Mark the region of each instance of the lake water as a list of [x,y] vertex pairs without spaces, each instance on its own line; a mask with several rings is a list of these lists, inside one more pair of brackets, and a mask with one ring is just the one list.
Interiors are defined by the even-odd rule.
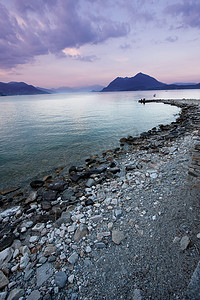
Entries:
[[152,99],[154,93],[156,93],[156,98],[174,99],[181,98],[200,98],[200,90],[187,90],[183,91],[150,91],[107,93],[58,94],[45,95],[0,97],[0,189],[26,182],[44,172],[48,173],[55,168],[64,165],[69,166],[74,165],[79,166],[88,156],[119,146],[119,139],[129,135],[138,136],[141,132],[146,131],[159,124],[168,124],[176,119],[179,109],[173,106],[161,104],[151,103],[144,105],[137,103],[140,98]]

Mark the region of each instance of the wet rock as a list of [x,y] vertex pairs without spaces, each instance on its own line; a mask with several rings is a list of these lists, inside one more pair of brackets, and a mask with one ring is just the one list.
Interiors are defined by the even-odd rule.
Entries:
[[37,198],[37,192],[35,191],[33,191],[27,198],[25,201],[25,204],[28,204],[34,202]]
[[11,291],[9,295],[7,300],[18,300],[21,296],[22,298],[24,294],[24,290],[17,288],[15,288],[15,289]]
[[56,181],[55,181],[49,184],[48,189],[54,190],[59,192],[63,191],[65,186],[65,182],[64,182],[60,180]]
[[55,276],[55,283],[58,287],[63,288],[65,287],[67,280],[67,276],[65,272],[60,271],[56,273]]
[[57,199],[58,193],[57,191],[53,190],[47,190],[49,191],[45,191],[43,194],[43,197],[44,201],[53,201]]
[[77,173],[75,172],[77,172],[77,168],[75,166],[71,166],[69,169],[69,174],[73,172]]
[[37,189],[43,186],[45,182],[41,180],[35,180],[31,182],[30,185],[33,189]]
[[79,241],[85,236],[89,233],[87,226],[84,224],[80,224],[76,231],[74,235],[74,241],[77,242]]
[[125,238],[125,236],[123,232],[122,231],[114,230],[112,232],[112,240],[115,244],[119,245]]
[[7,277],[6,277],[2,271],[0,271],[0,289],[3,288],[8,285],[9,281]]
[[6,195],[10,193],[14,192],[20,189],[20,187],[16,186],[14,187],[13,187],[6,189],[2,191],[1,190],[1,195],[5,196]]
[[45,264],[38,268],[36,272],[37,278],[37,286],[39,287],[50,278],[53,274],[53,268],[51,264],[49,263],[45,263]]

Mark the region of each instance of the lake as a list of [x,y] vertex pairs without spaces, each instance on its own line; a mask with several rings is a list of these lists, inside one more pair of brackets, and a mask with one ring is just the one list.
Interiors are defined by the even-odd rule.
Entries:
[[14,96],[0,97],[0,189],[27,182],[45,172],[47,174],[57,167],[74,165],[78,166],[83,163],[85,159],[91,155],[100,153],[104,150],[112,149],[119,146],[119,139],[128,135],[137,136],[142,132],[146,131],[159,124],[168,124],[176,119],[179,109],[176,107],[159,103],[151,103],[144,105],[137,103],[140,98],[152,99],[155,93],[157,98],[169,99],[196,98],[200,98],[200,90],[179,90],[177,91],[146,91],[102,93],[60,94],[25,96]]

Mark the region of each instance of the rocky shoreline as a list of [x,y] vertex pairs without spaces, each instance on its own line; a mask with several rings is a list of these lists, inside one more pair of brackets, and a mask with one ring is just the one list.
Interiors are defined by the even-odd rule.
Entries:
[[181,108],[181,112],[177,120],[169,125],[161,125],[141,134],[140,137],[130,137],[120,139],[120,147],[88,158],[84,167],[73,166],[68,170],[60,168],[52,174],[31,182],[29,187],[24,188],[16,187],[1,191],[0,202],[0,299],[26,299],[30,300],[49,299],[135,299],[199,299],[199,269],[198,265],[200,250],[199,207],[200,149],[200,110],[199,101],[157,100],[169,105],[175,105]]

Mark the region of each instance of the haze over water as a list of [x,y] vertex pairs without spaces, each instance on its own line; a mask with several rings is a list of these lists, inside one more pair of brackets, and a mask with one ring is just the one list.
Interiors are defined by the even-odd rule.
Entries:
[[[43,173],[47,174],[55,168],[59,166],[69,166],[74,165],[78,166],[84,162],[85,158],[105,150],[119,146],[119,139],[128,135],[137,136],[142,132],[146,131],[159,124],[168,124],[176,119],[179,109],[176,107],[162,104],[154,103],[143,105],[139,104],[138,100],[144,97],[148,99],[153,97],[154,91],[141,91],[137,92],[99,93],[71,94],[59,94],[27,96],[0,97],[0,189],[24,182],[27,182]],[[155,91],[157,98],[200,98],[200,90],[188,91]]]

